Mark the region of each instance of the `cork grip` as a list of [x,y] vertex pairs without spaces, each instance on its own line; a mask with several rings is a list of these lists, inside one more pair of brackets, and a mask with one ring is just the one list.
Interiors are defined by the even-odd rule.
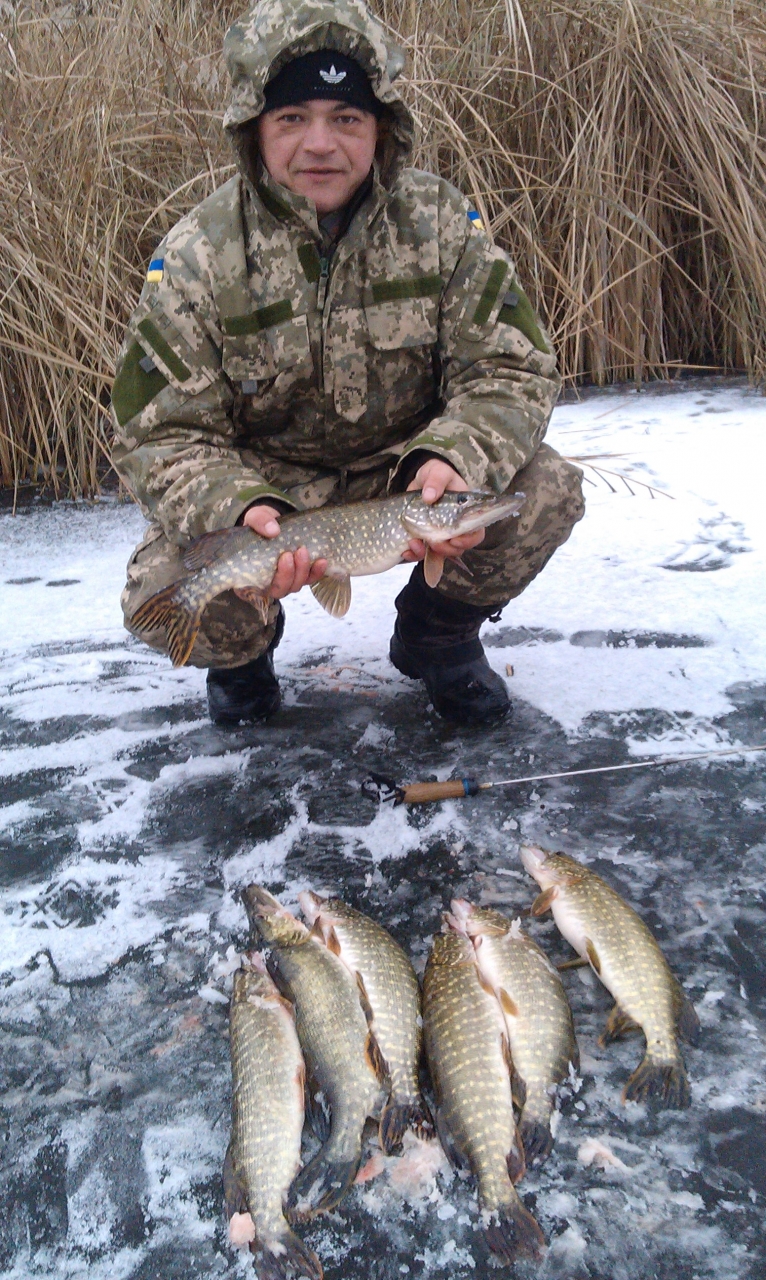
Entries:
[[443,800],[450,798],[462,798],[467,795],[475,794],[476,784],[470,779],[453,779],[441,782],[428,782],[405,785],[402,789],[404,803],[413,804],[419,804]]

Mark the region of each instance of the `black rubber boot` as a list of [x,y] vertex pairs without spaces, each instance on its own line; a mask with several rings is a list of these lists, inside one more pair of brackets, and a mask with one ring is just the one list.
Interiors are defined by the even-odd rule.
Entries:
[[459,723],[480,723],[500,719],[510,712],[510,701],[504,681],[489,665],[478,635],[482,623],[498,611],[450,599],[425,583],[422,566],[418,565],[407,585],[396,599],[397,619],[390,646],[390,661],[401,673],[411,678],[423,680],[436,712],[446,719]]
[[222,669],[209,668],[207,676],[207,691],[209,714],[213,723],[220,726],[235,726],[241,721],[249,722],[265,720],[277,712],[281,702],[280,688],[274,671],[273,653],[280,641],[284,630],[284,611],[280,608],[274,636],[267,650],[256,659],[239,667]]

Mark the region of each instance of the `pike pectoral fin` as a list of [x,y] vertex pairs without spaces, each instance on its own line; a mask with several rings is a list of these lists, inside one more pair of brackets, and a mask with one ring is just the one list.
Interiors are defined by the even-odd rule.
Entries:
[[430,546],[427,546],[423,564],[425,581],[429,587],[435,588],[441,579],[444,567],[444,559],[434,553]]
[[242,598],[256,610],[264,627],[268,625],[269,617],[269,609],[272,602],[271,597],[256,587],[245,587],[238,589],[238,594]]
[[588,959],[595,973],[600,976],[601,972],[601,962],[594,944],[589,938],[585,938],[585,943]]
[[604,1047],[613,1041],[621,1039],[628,1035],[641,1031],[641,1027],[636,1022],[620,1009],[619,1005],[615,1004],[608,1017],[606,1025],[602,1034],[599,1038],[599,1043]]
[[351,588],[349,575],[331,576],[327,574],[311,586],[311,590],[317,600],[326,611],[333,617],[342,617],[348,612],[351,602]]
[[506,1013],[513,1017],[519,1017],[519,1008],[504,988],[500,988],[498,993],[501,1006]]
[[550,909],[553,901],[558,894],[558,886],[552,885],[539,894],[532,904],[531,913],[535,917],[543,914]]

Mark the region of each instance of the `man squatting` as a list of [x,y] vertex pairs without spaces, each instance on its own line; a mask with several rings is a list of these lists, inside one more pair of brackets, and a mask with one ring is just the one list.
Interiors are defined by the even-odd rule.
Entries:
[[[439,176],[405,167],[413,146],[414,122],[394,85],[405,60],[360,0],[263,0],[227,32],[224,49],[233,88],[223,123],[238,156],[239,172],[175,226],[157,249],[122,349],[113,391],[114,467],[152,523],[130,561],[122,602],[127,628],[155,649],[166,650],[164,633],[133,628],[130,618],[146,599],[183,575],[182,548],[201,534],[241,523],[269,539],[283,514],[419,488],[428,504],[447,491],[519,489],[527,495],[520,516],[439,545],[446,567],[437,589],[427,585],[419,562],[399,597],[389,657],[403,674],[423,680],[436,712],[457,722],[492,720],[510,709],[505,682],[489,667],[478,630],[533,580],[582,515],[581,473],[541,442],[560,387],[553,352],[504,252],[491,244],[471,203]],[[207,670],[210,717],[219,725],[262,719],[276,712],[280,699],[272,658],[285,624],[280,599],[321,578],[326,565],[303,549],[281,555],[270,591],[272,602],[266,627],[247,600],[228,590],[208,605],[190,662]],[[413,539],[405,559],[422,562],[425,546]]]

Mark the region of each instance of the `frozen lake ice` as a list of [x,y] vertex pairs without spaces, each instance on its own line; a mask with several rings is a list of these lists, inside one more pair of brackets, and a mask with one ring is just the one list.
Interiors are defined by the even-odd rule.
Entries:
[[[634,1039],[602,1050],[597,1039],[611,1002],[588,970],[565,974],[582,1055],[582,1086],[564,1105],[552,1158],[519,1187],[550,1242],[542,1267],[518,1266],[518,1275],[624,1280],[755,1280],[766,1272],[766,753],[524,785],[423,809],[377,807],[359,788],[370,769],[406,781],[460,774],[496,779],[766,742],[766,400],[736,383],[699,382],[641,391],[613,388],[558,407],[548,439],[568,456],[602,455],[600,464],[656,491],[589,474],[587,516],[534,585],[483,633],[489,657],[514,695],[514,717],[488,732],[450,730],[430,712],[422,687],[399,676],[386,659],[394,599],[409,569],[355,581],[352,611],[340,622],[325,615],[308,592],[292,598],[277,666],[285,694],[283,709],[268,725],[221,731],[206,721],[203,671],[177,670],[123,632],[118,601],[126,560],[144,525],[137,508],[116,503],[33,505],[0,516],[0,757],[1,795],[0,1034],[2,1038],[0,1276],[129,1280],[246,1276],[252,1264],[225,1241],[220,1173],[230,1123],[226,984],[247,932],[237,889],[258,879],[291,906],[303,887],[337,893],[390,928],[421,969],[441,912],[456,894],[519,914],[537,893],[517,856],[523,838],[572,852],[609,879],[650,924],[704,1024],[700,1048],[685,1050],[694,1099],[690,1111],[653,1114],[619,1097],[640,1050]],[[470,1182],[441,1165],[404,1184],[396,1160],[306,1233],[333,1280],[484,1276],[489,1270]],[[546,917],[529,927],[556,961],[571,954]]]

